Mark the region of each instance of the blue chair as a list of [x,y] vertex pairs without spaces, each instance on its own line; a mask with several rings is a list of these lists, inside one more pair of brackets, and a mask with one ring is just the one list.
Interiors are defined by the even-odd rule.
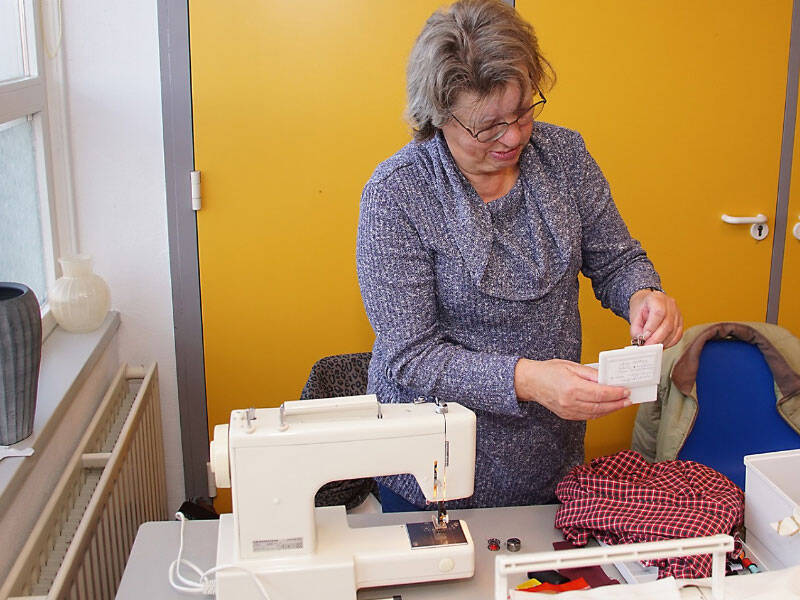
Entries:
[[700,358],[696,381],[699,410],[694,426],[678,456],[679,459],[696,461],[707,465],[724,474],[743,489],[745,484],[745,469],[742,456],[750,454],[800,448],[800,437],[784,420],[776,410],[773,376],[760,350],[755,345],[735,339],[709,340],[704,346]]

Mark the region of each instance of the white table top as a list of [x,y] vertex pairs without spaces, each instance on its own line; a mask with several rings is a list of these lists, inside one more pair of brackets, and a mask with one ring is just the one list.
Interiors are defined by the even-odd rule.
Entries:
[[[516,537],[521,539],[521,552],[552,551],[552,542],[563,539],[561,531],[552,527],[557,505],[461,510],[448,511],[451,518],[465,519],[474,540],[476,561],[474,578],[462,580],[367,589],[358,591],[358,600],[368,600],[400,594],[404,600],[442,600],[450,598],[461,600],[491,600],[493,592],[494,560],[498,553],[487,550],[487,540],[491,537],[499,538],[504,545],[507,538]],[[168,582],[167,571],[169,564],[177,557],[180,523],[176,522],[148,522],[140,527],[117,594],[117,600],[177,600],[192,597],[173,590]],[[215,563],[218,521],[187,521],[185,529],[184,557],[203,569],[212,568]],[[348,515],[351,527],[396,524],[420,520],[420,513],[408,513]],[[610,577],[622,580],[615,568],[611,567],[605,569]]]

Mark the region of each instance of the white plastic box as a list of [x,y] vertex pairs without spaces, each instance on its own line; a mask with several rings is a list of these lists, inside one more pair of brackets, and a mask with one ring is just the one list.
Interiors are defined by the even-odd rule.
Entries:
[[760,561],[762,566],[769,570],[784,568],[800,564],[800,532],[793,535],[779,535],[775,527],[782,520],[791,527],[783,527],[782,531],[794,529],[793,515],[798,521],[800,514],[800,449],[744,456],[744,462],[746,467],[745,508],[746,544]]

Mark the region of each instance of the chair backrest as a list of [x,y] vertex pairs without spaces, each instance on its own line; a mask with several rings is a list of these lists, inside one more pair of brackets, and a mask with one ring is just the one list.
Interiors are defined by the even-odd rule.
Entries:
[[[371,352],[327,356],[317,361],[312,367],[307,381],[301,393],[300,399],[330,398],[365,394],[367,390],[369,363],[371,359]],[[377,497],[377,485],[371,477],[331,482],[322,486],[315,496],[315,506],[325,506],[344,505],[348,510],[358,506],[372,491]]]
[[368,369],[371,358],[371,352],[343,354],[328,356],[317,361],[312,367],[307,381],[301,393],[300,399],[330,398],[365,394],[367,389]]
[[784,420],[776,410],[773,376],[760,350],[755,345],[735,339],[709,340],[704,346],[700,358],[696,381],[699,410],[692,430],[678,455],[679,459],[701,462],[724,474],[744,489],[745,477],[743,455],[791,449],[800,447],[800,437]]

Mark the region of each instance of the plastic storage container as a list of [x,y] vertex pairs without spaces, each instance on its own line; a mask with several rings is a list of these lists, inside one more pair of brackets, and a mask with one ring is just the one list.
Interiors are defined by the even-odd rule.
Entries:
[[746,544],[760,560],[763,567],[770,570],[784,568],[800,564],[800,532],[790,535],[780,535],[776,529],[777,524],[783,520],[781,529],[785,534],[797,529],[796,521],[800,521],[800,449],[749,455],[744,457],[746,472],[745,495],[745,512]]

